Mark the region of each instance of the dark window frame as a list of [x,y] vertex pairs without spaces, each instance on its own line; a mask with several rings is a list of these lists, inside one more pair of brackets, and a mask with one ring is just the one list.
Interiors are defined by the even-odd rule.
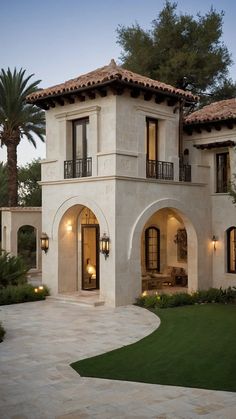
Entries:
[[89,117],[83,117],[85,118],[81,118],[73,120],[72,121],[72,151],[73,171],[73,177],[76,177],[76,146],[77,138],[76,133],[76,129],[77,125],[81,125],[82,127],[82,144],[83,142],[82,148],[83,152],[82,159],[82,177],[87,176],[87,161],[86,163],[87,157],[87,126],[89,123]]
[[[216,193],[228,193],[229,179],[230,174],[229,159],[229,152],[225,151],[220,153],[216,153]],[[220,162],[221,157],[222,158],[223,155],[225,158],[224,166]]]
[[147,149],[146,158],[147,161],[150,160],[149,157],[149,142],[150,144],[149,137],[150,132],[149,127],[150,123],[154,123],[155,125],[155,161],[158,161],[158,120],[153,118],[146,117],[146,145]]
[[[228,228],[226,232],[227,236],[227,272],[230,273],[236,273],[236,226],[231,226],[233,227]],[[231,233],[234,229],[234,246],[233,250],[234,254],[234,270],[231,269],[231,265],[230,261],[231,255],[231,248],[232,244],[230,238]]]
[[76,127],[78,125],[82,125],[82,131],[83,139],[82,137],[83,145],[83,154],[82,158],[87,158],[87,126],[89,122],[89,117],[84,117],[86,118],[83,118],[72,120],[72,159],[75,160],[76,160]]
[[[149,271],[155,271],[160,272],[160,229],[154,226],[149,226],[145,231],[145,262],[146,270]],[[152,230],[156,231],[157,235],[157,239],[156,258],[156,267],[150,267],[150,250],[149,241],[151,238],[149,234],[149,232]]]

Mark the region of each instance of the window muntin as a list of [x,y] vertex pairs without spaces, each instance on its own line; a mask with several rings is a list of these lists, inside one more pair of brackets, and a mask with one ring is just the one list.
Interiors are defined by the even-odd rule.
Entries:
[[230,166],[229,153],[226,152],[222,153],[216,154],[216,192],[219,193],[227,193],[228,191],[229,184],[230,178]]
[[227,271],[230,273],[236,273],[236,227],[230,227],[227,231]]
[[149,270],[154,270],[159,272],[160,270],[160,231],[158,228],[154,227],[150,227],[145,230],[145,253],[146,269]]

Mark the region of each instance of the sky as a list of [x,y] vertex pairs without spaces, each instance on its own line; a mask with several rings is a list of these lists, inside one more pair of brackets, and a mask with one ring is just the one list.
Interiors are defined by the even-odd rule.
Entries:
[[[157,16],[164,5],[164,1],[156,0],[62,0],[0,0],[0,68],[26,68],[26,74],[35,74],[34,79],[41,79],[40,87],[49,87],[108,64],[113,57],[118,63],[121,55],[121,47],[116,43],[117,37],[116,30],[119,25],[129,26],[137,22],[143,28],[147,30],[151,28],[151,23]],[[203,15],[210,10],[211,4],[218,12],[224,10],[223,39],[235,63],[230,70],[230,76],[235,82],[236,78],[236,53],[235,30],[236,0],[177,0],[179,12],[195,15],[199,12]],[[18,148],[18,164],[23,165],[38,157],[45,158],[45,145],[37,140],[37,150],[23,138]],[[5,148],[0,148],[0,161],[7,159]]]

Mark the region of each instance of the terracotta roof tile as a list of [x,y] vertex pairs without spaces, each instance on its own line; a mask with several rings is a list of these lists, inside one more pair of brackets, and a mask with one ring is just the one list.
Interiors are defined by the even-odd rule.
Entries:
[[185,98],[190,101],[196,101],[197,97],[192,95],[190,92],[175,88],[172,86],[149,78],[132,72],[116,65],[115,61],[112,59],[109,65],[103,67],[60,84],[44,89],[38,91],[28,96],[26,101],[33,103],[40,100],[55,96],[71,93],[77,90],[82,90],[92,86],[96,87],[107,82],[111,82],[114,80],[126,82],[129,84],[137,84],[137,86],[149,89],[154,89],[160,92]]
[[194,112],[186,117],[184,121],[186,125],[197,123],[204,123],[232,119],[236,119],[236,98],[224,100],[212,103],[206,106],[199,110]]

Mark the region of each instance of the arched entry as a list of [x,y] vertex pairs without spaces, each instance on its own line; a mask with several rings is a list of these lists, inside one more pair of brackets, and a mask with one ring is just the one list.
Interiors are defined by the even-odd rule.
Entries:
[[[162,199],[152,203],[144,209],[137,219],[133,226],[130,237],[129,252],[130,269],[134,274],[132,283],[134,292],[133,297],[134,298],[141,294],[142,284],[141,278],[143,273],[142,270],[143,263],[142,256],[142,241],[145,234],[145,226],[149,223],[155,226],[155,220],[152,220],[152,217],[161,210],[165,210],[170,217],[174,216],[180,223],[180,228],[185,228],[187,236],[187,259],[188,291],[198,290],[198,276],[199,265],[198,256],[198,236],[200,235],[200,231],[198,231],[198,225],[194,225],[191,220],[191,214],[187,208],[178,200],[174,199]],[[160,270],[164,269],[164,266],[167,266],[167,260],[163,259],[160,262]],[[160,233],[160,239],[162,239],[166,234],[165,227]],[[160,247],[161,246],[167,246],[167,240],[160,240]],[[172,246],[176,246],[174,242]]]
[[22,257],[28,269],[36,269],[37,267],[37,239],[36,228],[30,225],[23,225],[18,229],[17,236],[17,254]]
[[81,205],[74,205],[65,212],[60,221],[58,235],[58,289],[60,293],[69,292],[99,290],[99,223],[93,211],[88,208]]
[[170,292],[177,289],[187,290],[188,280],[188,251],[187,246],[188,240],[185,225],[178,211],[168,208],[163,208],[153,214],[146,222],[142,232],[141,241],[141,256],[142,290],[146,292],[152,291],[163,290]]

